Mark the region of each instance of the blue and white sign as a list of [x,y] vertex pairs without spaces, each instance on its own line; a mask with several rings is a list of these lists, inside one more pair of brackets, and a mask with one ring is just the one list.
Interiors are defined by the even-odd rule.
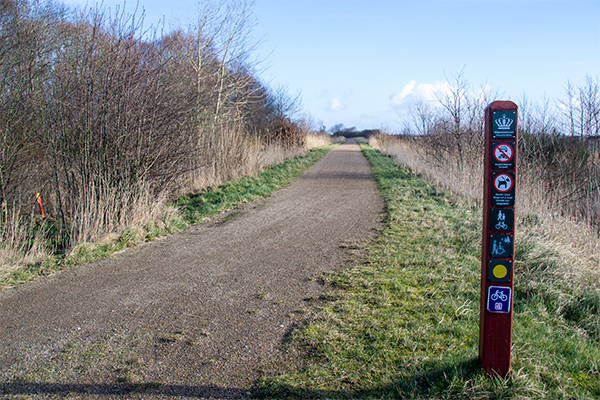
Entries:
[[511,296],[511,287],[503,287],[491,286],[488,288],[487,309],[489,312],[498,313],[506,313],[510,312]]

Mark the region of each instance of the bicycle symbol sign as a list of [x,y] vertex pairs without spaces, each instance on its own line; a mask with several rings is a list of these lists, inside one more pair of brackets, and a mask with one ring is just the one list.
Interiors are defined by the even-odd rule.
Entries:
[[490,229],[493,231],[512,231],[514,227],[514,209],[509,209],[491,208],[490,213]]
[[506,313],[510,312],[511,287],[505,287],[491,286],[488,288],[487,311],[495,313]]
[[508,297],[503,291],[497,290],[491,295],[492,302],[493,301],[498,301],[496,300],[505,301],[503,302],[507,301]]

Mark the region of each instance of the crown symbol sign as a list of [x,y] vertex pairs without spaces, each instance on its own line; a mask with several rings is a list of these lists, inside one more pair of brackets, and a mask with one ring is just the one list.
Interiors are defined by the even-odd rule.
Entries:
[[507,117],[506,118],[506,114],[503,114],[502,118],[496,119],[495,121],[497,125],[499,130],[506,130],[510,129],[512,124],[513,124],[514,120]]

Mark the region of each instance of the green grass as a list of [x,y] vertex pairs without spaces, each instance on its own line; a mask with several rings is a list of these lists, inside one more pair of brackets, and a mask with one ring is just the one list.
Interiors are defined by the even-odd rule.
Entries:
[[319,305],[309,320],[293,332],[287,345],[305,356],[302,368],[282,375],[263,378],[258,384],[256,395],[273,398],[456,399],[600,399],[600,344],[592,329],[586,329],[566,316],[588,323],[598,317],[598,299],[587,292],[582,309],[571,302],[577,311],[568,313],[551,300],[550,293],[575,293],[557,282],[538,285],[544,296],[527,282],[519,281],[519,274],[549,261],[528,258],[528,247],[536,246],[536,241],[528,240],[517,253],[512,362],[513,371],[507,379],[487,377],[480,369],[478,358],[481,215],[480,209],[467,206],[447,193],[418,178],[386,157],[363,145],[363,151],[371,164],[386,203],[387,221],[377,240],[365,250],[361,266],[348,270],[327,274],[324,280],[334,288],[334,299]]
[[272,167],[257,175],[251,176],[246,176],[201,193],[179,199],[176,204],[178,208],[182,210],[182,215],[186,224],[194,224],[206,218],[226,210],[232,209],[257,199],[268,196],[280,188],[290,183],[300,175],[309,167],[322,158],[329,151],[336,145],[330,145],[311,150],[305,155],[297,157]]
[[[217,214],[240,207],[244,204],[260,198],[269,196],[275,191],[290,183],[331,150],[336,145],[331,145],[312,149],[303,155],[295,157],[253,176],[245,176],[199,193],[181,198],[169,206],[158,219],[149,223],[145,226],[127,227],[112,239],[93,243],[83,243],[69,250],[55,244],[61,241],[57,236],[61,230],[57,226],[58,222],[47,220],[42,227],[35,227],[45,231],[49,248],[55,249],[54,253],[43,261],[35,264],[26,265],[18,269],[9,271],[0,271],[0,288],[14,286],[66,268],[106,258],[118,251],[177,232],[191,225],[204,221]],[[235,210],[228,218],[236,218]]]

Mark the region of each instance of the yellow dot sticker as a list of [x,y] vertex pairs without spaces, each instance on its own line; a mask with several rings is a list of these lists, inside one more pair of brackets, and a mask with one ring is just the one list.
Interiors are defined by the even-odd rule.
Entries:
[[488,275],[488,280],[491,282],[510,282],[510,278],[512,265],[512,261],[500,260],[490,260],[489,264]]
[[500,264],[497,264],[493,269],[493,274],[495,278],[500,279],[505,278],[508,272],[508,270],[504,265]]

